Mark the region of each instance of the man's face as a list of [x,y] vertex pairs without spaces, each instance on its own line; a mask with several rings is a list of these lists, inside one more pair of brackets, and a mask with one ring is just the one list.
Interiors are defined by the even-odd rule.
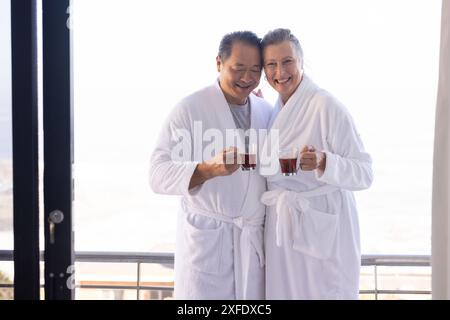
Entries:
[[224,62],[217,56],[217,67],[220,74],[220,86],[228,102],[232,104],[244,104],[249,94],[258,86],[261,75],[261,67],[260,53],[257,47],[252,46],[239,41],[233,43],[231,54]]

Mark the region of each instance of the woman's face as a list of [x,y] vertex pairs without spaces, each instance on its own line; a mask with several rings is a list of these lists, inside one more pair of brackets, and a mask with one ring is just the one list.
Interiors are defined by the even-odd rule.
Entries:
[[301,57],[299,57],[293,44],[289,41],[285,41],[280,43],[267,46],[264,50],[263,54],[264,64],[264,70],[269,83],[281,96],[283,103],[285,103],[295,91],[301,82],[303,73]]

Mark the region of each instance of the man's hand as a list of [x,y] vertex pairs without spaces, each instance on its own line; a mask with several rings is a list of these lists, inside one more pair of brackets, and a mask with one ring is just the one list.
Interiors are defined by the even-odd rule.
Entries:
[[302,150],[300,154],[300,166],[301,170],[306,171],[311,171],[317,169],[322,173],[324,172],[326,165],[326,154],[322,152],[317,152],[313,146],[305,146]]
[[197,186],[202,184],[208,180],[218,176],[226,176],[230,175],[239,169],[240,165],[237,160],[238,158],[238,153],[237,148],[233,147],[229,147],[231,148],[224,149],[213,158],[209,160],[198,165],[197,166],[191,179],[189,187],[189,190]]
[[237,160],[238,158],[238,151],[236,147],[230,147],[223,150],[213,158],[205,163],[210,166],[210,170],[212,173],[213,177],[220,176],[226,176],[230,175],[239,169],[240,165]]

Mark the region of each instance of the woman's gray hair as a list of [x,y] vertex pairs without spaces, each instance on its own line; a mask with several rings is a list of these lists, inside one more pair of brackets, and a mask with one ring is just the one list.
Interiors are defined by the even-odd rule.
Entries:
[[266,47],[270,45],[278,44],[285,41],[290,41],[294,46],[296,50],[298,55],[301,59],[303,65],[303,51],[299,41],[291,32],[289,29],[279,28],[268,32],[263,38],[261,42],[262,49],[263,53]]

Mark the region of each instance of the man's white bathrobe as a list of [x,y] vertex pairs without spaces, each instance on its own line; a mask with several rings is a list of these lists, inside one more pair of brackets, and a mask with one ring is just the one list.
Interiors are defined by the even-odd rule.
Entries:
[[[158,193],[176,195],[182,195],[181,206],[178,218],[175,259],[175,299],[264,299],[264,270],[263,227],[265,215],[265,207],[260,201],[262,193],[266,191],[266,180],[255,171],[244,171],[240,169],[229,176],[217,177],[207,181],[202,185],[189,191],[188,186],[197,164],[202,161],[201,154],[196,147],[198,143],[202,143],[201,151],[213,142],[214,131],[204,132],[210,128],[226,137],[225,129],[236,129],[233,117],[217,80],[213,85],[205,88],[183,99],[175,108],[164,125],[151,159],[150,182],[152,189]],[[262,99],[251,93],[250,97],[251,115],[251,128],[266,129],[271,115],[272,107]],[[175,143],[172,139],[180,128],[188,131],[192,142],[187,161],[173,161],[171,153]],[[219,144],[212,156],[226,147],[234,146],[233,143],[221,146],[222,141],[214,141]],[[196,121],[201,121],[202,133],[194,129]]]
[[360,264],[360,238],[357,211],[353,191],[367,189],[372,182],[371,156],[366,152],[350,115],[343,105],[327,92],[314,84],[310,78],[304,76],[300,86],[283,107],[280,98],[274,108],[270,123],[271,130],[279,129],[280,148],[295,147],[301,149],[307,145],[312,145],[319,151],[326,152],[326,169],[321,177],[317,170],[308,172],[299,170],[296,176],[284,177],[280,173],[268,176],[268,190],[261,199],[268,206],[265,229],[266,269],[266,298],[271,299],[358,299]]

